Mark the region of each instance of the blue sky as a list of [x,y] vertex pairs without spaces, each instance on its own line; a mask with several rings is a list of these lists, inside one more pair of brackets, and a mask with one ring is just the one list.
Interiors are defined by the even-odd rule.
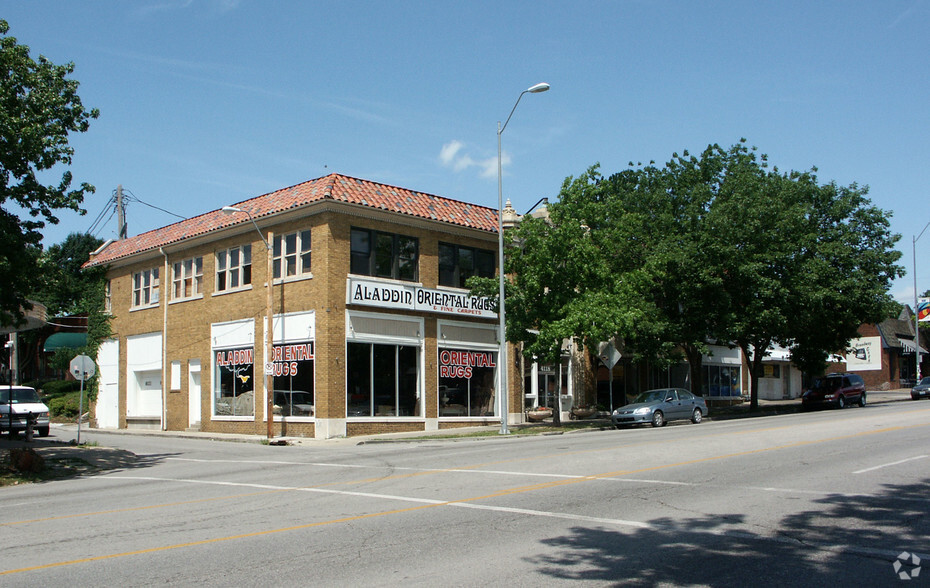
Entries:
[[[744,136],[782,170],[819,168],[819,180],[868,185],[873,203],[891,212],[908,276],[895,284],[891,294],[908,303],[913,295],[911,240],[929,223],[930,149],[930,0],[834,1],[687,1],[619,0],[610,2],[354,1],[163,0],[71,2],[3,0],[0,9],[13,37],[57,63],[74,61],[84,104],[102,111],[87,133],[73,138],[75,182],[92,182],[98,191],[84,202],[88,215],[62,214],[60,224],[46,231],[46,244],[58,243],[73,231],[88,231],[119,183],[144,202],[185,218],[333,172],[496,207],[496,129],[523,90],[543,80],[551,84],[550,92],[524,96],[503,136],[505,196],[521,214],[542,197],[555,198],[564,180],[599,162],[605,174],[620,171],[630,162],[667,161],[674,152],[701,150],[712,142],[728,147]],[[130,236],[174,222],[178,218],[135,202],[127,210]],[[930,288],[930,229],[918,242],[918,291]],[[116,235],[115,217],[96,234],[109,239]]]

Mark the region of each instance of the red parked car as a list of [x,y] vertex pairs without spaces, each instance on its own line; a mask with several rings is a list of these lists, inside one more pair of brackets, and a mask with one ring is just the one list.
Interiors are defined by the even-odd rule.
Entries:
[[802,408],[808,408],[830,406],[837,408],[843,408],[848,405],[855,404],[861,407],[866,405],[867,394],[863,380],[859,375],[847,373],[833,373],[816,379],[813,386],[802,395]]

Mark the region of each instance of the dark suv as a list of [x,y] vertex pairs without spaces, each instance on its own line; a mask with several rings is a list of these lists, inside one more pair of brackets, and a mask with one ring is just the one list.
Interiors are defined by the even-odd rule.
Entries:
[[802,395],[802,408],[831,405],[837,408],[841,408],[854,403],[862,406],[866,406],[866,392],[864,383],[860,375],[845,373],[833,373],[816,379],[813,386]]

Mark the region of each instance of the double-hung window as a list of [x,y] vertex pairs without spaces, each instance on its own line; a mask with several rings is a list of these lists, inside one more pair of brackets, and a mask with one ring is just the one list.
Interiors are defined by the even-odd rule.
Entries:
[[273,246],[274,279],[304,276],[310,275],[311,269],[311,230],[305,230],[284,235],[275,236]]
[[178,300],[199,297],[202,293],[203,269],[203,257],[197,257],[178,262],[173,264],[172,288],[172,300]]
[[132,308],[142,308],[152,306],[157,306],[159,302],[159,288],[160,284],[159,273],[159,267],[139,272],[133,274],[133,289]]
[[216,291],[221,292],[239,289],[251,284],[251,245],[244,245],[220,251],[216,253]]
[[489,250],[467,247],[445,243],[439,243],[439,285],[464,288],[467,278],[476,275],[482,277],[494,277],[495,269],[495,253]]
[[418,281],[418,238],[358,228],[351,228],[351,249],[350,272],[355,274],[388,278],[407,281]]

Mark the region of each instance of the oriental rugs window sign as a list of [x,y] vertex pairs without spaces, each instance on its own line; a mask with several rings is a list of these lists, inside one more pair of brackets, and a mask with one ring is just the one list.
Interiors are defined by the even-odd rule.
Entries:
[[496,318],[497,314],[494,310],[494,300],[484,297],[472,296],[468,294],[443,290],[431,289],[418,286],[349,278],[347,282],[347,304],[352,304],[385,308],[439,313],[482,318]]
[[310,363],[314,359],[313,342],[304,343],[283,345],[277,345],[273,347],[273,374],[275,377],[284,376],[294,376],[298,375],[298,369],[301,364],[313,366],[305,361]]
[[450,350],[440,350],[440,378],[458,378],[471,379],[475,368],[491,368],[496,367],[495,358],[495,354],[488,352],[481,352]]

